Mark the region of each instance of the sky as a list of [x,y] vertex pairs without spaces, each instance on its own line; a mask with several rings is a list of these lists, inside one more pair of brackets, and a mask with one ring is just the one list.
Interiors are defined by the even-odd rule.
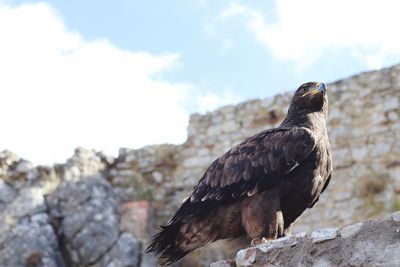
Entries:
[[309,81],[332,82],[360,72],[382,68],[400,62],[400,38],[398,34],[400,2],[385,0],[370,1],[318,0],[291,1],[287,0],[264,1],[198,0],[137,1],[129,0],[105,1],[101,0],[69,1],[54,0],[42,1],[0,0],[0,111],[2,115],[0,133],[0,150],[8,149],[36,164],[49,164],[65,161],[78,146],[116,154],[120,147],[139,148],[146,145],[161,143],[184,143],[190,114],[211,111],[222,106],[252,99],[269,97],[282,92],[293,90],[303,83]]

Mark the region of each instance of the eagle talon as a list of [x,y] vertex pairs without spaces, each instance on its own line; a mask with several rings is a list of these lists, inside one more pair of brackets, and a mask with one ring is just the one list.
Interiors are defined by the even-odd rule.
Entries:
[[251,240],[250,246],[253,247],[254,247],[262,243],[262,240],[259,238],[255,238]]
[[251,240],[250,246],[253,247],[254,247],[260,244],[269,242],[270,241],[274,239],[271,239],[263,237],[264,238],[255,238]]

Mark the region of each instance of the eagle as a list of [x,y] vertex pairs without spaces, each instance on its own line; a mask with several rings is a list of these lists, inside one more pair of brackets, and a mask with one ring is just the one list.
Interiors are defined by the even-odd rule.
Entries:
[[277,128],[267,129],[249,138],[231,149],[211,163],[195,186],[166,225],[160,227],[160,231],[154,236],[146,251],[159,255],[158,264],[165,266],[177,261],[192,251],[209,243],[221,239],[231,239],[245,236],[249,237],[252,246],[290,234],[294,222],[307,208],[311,208],[319,199],[320,194],[328,187],[332,174],[332,155],[326,125],[328,110],[327,87],[323,82],[308,82],[300,86],[292,97],[286,117]]

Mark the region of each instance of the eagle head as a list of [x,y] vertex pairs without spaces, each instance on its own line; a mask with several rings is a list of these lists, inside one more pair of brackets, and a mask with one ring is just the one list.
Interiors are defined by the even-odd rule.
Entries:
[[327,107],[328,103],[327,96],[327,88],[325,84],[320,82],[308,82],[301,85],[296,91],[293,97],[289,108],[289,112],[292,112],[305,114],[315,112],[323,112],[323,113],[327,112]]

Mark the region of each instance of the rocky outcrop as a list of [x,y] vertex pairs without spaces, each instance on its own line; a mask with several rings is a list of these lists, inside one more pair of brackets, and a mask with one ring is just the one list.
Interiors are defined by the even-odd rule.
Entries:
[[224,260],[210,264],[211,267],[256,267],[279,266],[388,266],[400,266],[400,211],[382,219],[366,221],[340,228],[334,228],[318,230],[310,233],[300,233],[258,245],[258,246],[240,250],[236,255],[235,260]]
[[[50,219],[47,213],[42,192],[39,188],[24,188],[20,193],[0,215],[0,266],[5,267],[32,266],[60,267],[65,266],[60,250],[57,236],[50,222]],[[0,190],[0,195],[4,190]]]
[[64,253],[65,258],[68,262],[67,266],[139,266],[140,243],[130,232],[124,232],[120,230],[118,208],[121,198],[103,177],[97,176],[88,177],[78,182],[66,182],[60,185],[55,191],[48,195],[46,199],[50,216],[59,237],[62,241],[60,245]]
[[4,267],[31,266],[41,266],[52,267],[65,266],[59,247],[57,236],[51,224],[51,220],[48,214],[44,196],[45,193],[43,187],[33,182],[38,176],[39,170],[31,172],[32,166],[27,162],[20,159],[14,154],[8,151],[5,151],[0,154],[0,171],[1,169],[0,189],[0,266]]
[[101,172],[104,166],[100,157],[89,150],[77,149],[74,156],[65,165],[57,165],[52,168],[40,167],[34,167],[10,152],[6,151],[0,154],[1,177],[0,182],[0,201],[1,205],[0,222],[0,267],[36,266],[53,267],[85,266],[100,267],[104,266],[123,267],[128,267],[140,266],[141,243],[130,231],[125,231],[120,225],[120,216],[119,207],[125,203],[126,197],[111,186]]

